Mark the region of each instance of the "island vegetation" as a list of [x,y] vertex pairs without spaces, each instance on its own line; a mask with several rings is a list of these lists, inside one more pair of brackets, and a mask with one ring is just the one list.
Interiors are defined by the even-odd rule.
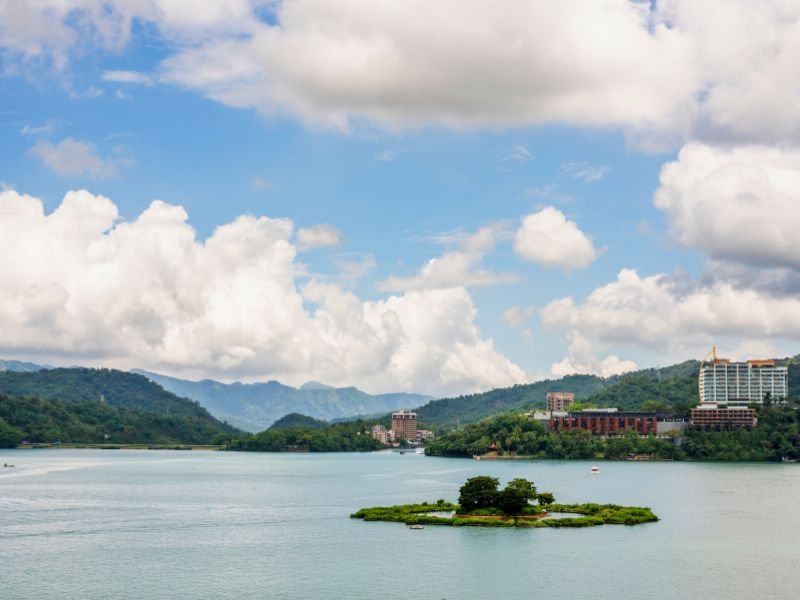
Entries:
[[[433,503],[408,504],[385,507],[362,508],[350,517],[371,521],[399,522],[414,526],[423,525],[509,527],[586,527],[609,524],[635,525],[657,521],[658,517],[648,508],[622,506],[614,504],[556,504],[553,494],[548,492],[538,492],[533,482],[519,478],[511,480],[502,491],[498,489],[499,479],[488,476],[477,476],[468,479],[460,489],[458,503],[453,503],[440,499]],[[559,513],[565,513],[576,516],[551,518]]]

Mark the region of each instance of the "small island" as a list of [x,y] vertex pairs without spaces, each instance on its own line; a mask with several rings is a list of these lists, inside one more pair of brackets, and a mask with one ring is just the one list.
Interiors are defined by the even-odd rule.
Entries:
[[543,527],[588,527],[609,524],[634,525],[658,521],[658,517],[648,508],[593,503],[575,504],[556,504],[553,494],[548,492],[538,492],[533,482],[520,478],[511,480],[504,489],[499,490],[499,479],[488,476],[476,476],[468,479],[460,489],[460,495],[457,504],[440,499],[433,503],[410,504],[385,507],[364,508],[352,514],[350,518],[359,518],[368,521],[400,522],[416,528],[426,525],[461,526],[520,527],[534,528]]

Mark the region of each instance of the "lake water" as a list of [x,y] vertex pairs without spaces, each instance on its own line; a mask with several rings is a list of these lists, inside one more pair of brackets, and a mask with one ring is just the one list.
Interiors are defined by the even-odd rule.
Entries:
[[[17,465],[0,471],[0,599],[237,599],[518,599],[675,599],[794,599],[800,597],[800,465],[602,462],[600,475],[589,475],[590,463],[573,461],[481,462],[392,453],[310,455],[153,451],[48,450],[0,450],[0,461]],[[395,523],[366,523],[347,516],[360,507],[444,498],[454,501],[465,478],[485,473],[505,480],[526,477],[564,502],[591,501],[650,506],[662,521],[637,527],[607,526],[588,529],[526,530],[432,527],[414,531]]]

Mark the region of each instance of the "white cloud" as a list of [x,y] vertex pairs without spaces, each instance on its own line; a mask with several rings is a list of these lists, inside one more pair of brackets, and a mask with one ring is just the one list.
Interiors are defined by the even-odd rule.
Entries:
[[376,156],[376,160],[382,162],[392,162],[402,154],[402,151],[399,151],[386,149],[379,152]]
[[472,235],[463,236],[463,234],[438,236],[444,243],[458,240],[458,249],[446,252],[426,262],[415,275],[408,277],[392,276],[378,283],[378,290],[394,292],[401,291],[447,288],[464,286],[471,287],[515,282],[518,278],[510,273],[501,273],[478,267],[484,257],[494,246],[497,240],[504,232],[503,225],[491,225],[482,228]]
[[7,57],[25,61],[47,61],[64,70],[73,57],[97,47],[116,52],[130,40],[133,22],[149,25],[164,40],[167,54],[157,77],[203,93],[230,106],[254,108],[264,113],[286,112],[311,123],[346,129],[362,119],[389,128],[432,125],[457,127],[524,126],[547,123],[624,128],[648,148],[679,142],[689,137],[767,142],[799,140],[800,128],[800,4],[791,0],[706,0],[663,0],[655,4],[625,0],[507,1],[502,9],[481,0],[412,0],[376,10],[373,0],[351,0],[335,3],[324,0],[236,0],[195,2],[188,0],[43,0],[0,3],[0,45]]
[[[277,25],[263,27],[248,39],[217,40],[181,52],[164,62],[166,79],[203,91],[219,101],[235,106],[250,106],[267,113],[283,109],[311,122],[347,128],[352,119],[366,119],[390,127],[438,124],[457,127],[520,125],[547,122],[570,122],[588,125],[663,126],[692,108],[691,46],[680,33],[654,21],[647,8],[627,1],[609,0],[601,3],[585,0],[551,3],[510,2],[500,11],[485,2],[457,0],[433,3],[413,0],[391,10],[376,10],[369,0],[352,0],[334,5],[322,0],[284,1],[277,10]],[[419,28],[420,19],[436,25],[436,35],[429,35]]]
[[607,377],[623,374],[637,369],[637,364],[629,360],[621,360],[617,355],[610,355],[603,359],[597,357],[592,343],[586,338],[576,331],[570,331],[567,336],[569,343],[568,356],[551,366],[551,374],[556,377],[561,377],[573,374],[592,374]]
[[514,248],[519,255],[526,260],[548,267],[578,268],[587,266],[595,260],[600,252],[580,229],[574,221],[569,221],[562,212],[552,206],[547,207],[524,217],[521,227],[516,232]]
[[111,70],[103,72],[102,77],[103,81],[122,83],[146,85],[152,85],[153,81],[150,75],[140,72],[128,70]]
[[602,180],[611,169],[608,165],[591,165],[585,162],[569,162],[561,165],[561,172],[565,175],[578,180],[588,183]]
[[527,162],[533,159],[533,155],[527,146],[521,144],[515,146],[508,151],[504,158],[504,161]]
[[525,373],[495,349],[475,325],[477,310],[464,288],[419,291],[366,302],[334,285],[312,281],[298,290],[296,250],[291,241],[293,225],[289,220],[244,216],[220,227],[205,241],[198,240],[183,208],[156,201],[132,222],[120,222],[113,201],[82,191],[68,193],[55,211],[46,215],[40,200],[8,190],[0,192],[0,233],[6,250],[0,268],[0,352],[35,356],[62,356],[64,361],[157,369],[188,376],[278,378],[294,384],[312,378],[343,385],[356,383],[371,390],[416,389],[445,395],[524,382]]
[[305,228],[298,229],[296,234],[299,250],[307,250],[319,247],[337,246],[341,243],[342,235],[340,231],[334,227],[328,224],[320,224]]
[[24,135],[41,136],[45,136],[51,134],[55,129],[53,122],[49,122],[41,126],[25,125],[20,129],[20,133]]
[[800,268],[800,150],[759,146],[748,146],[729,149],[717,148],[697,143],[690,143],[682,149],[676,161],[668,163],[662,168],[660,179],[661,185],[654,197],[654,204],[667,214],[673,234],[684,245],[701,249],[715,258],[755,265]]
[[723,340],[730,344],[762,342],[777,349],[784,341],[800,341],[800,299],[795,295],[770,295],[767,291],[737,287],[727,281],[693,282],[684,278],[662,274],[642,278],[633,270],[623,269],[619,274],[617,280],[596,289],[580,304],[569,296],[552,301],[540,310],[540,318],[545,328],[572,330],[599,346],[622,345],[648,350],[660,355],[683,359],[689,356],[702,356],[704,350]]
[[503,311],[501,318],[507,325],[514,327],[521,327],[527,324],[535,313],[536,307],[534,306],[530,306],[522,307],[514,305]]
[[334,262],[339,269],[339,273],[337,279],[345,284],[350,283],[354,283],[362,279],[367,273],[375,268],[377,264],[373,257],[369,255],[365,255],[355,259],[347,259],[342,257],[336,258]]
[[54,144],[48,141],[40,141],[29,150],[30,154],[41,160],[44,164],[58,175],[78,177],[84,176],[94,179],[102,179],[117,175],[120,161],[115,159],[105,159],[100,156],[95,145],[91,142],[65,138],[61,142]]

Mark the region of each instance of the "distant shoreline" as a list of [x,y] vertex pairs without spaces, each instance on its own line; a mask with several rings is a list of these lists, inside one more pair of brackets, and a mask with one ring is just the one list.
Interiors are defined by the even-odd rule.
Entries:
[[221,451],[224,446],[216,445],[188,444],[93,444],[71,443],[52,444],[48,443],[34,443],[32,444],[20,444],[16,449],[34,450],[39,449],[50,449],[54,450],[63,449],[85,449],[108,450],[164,450],[197,451]]

